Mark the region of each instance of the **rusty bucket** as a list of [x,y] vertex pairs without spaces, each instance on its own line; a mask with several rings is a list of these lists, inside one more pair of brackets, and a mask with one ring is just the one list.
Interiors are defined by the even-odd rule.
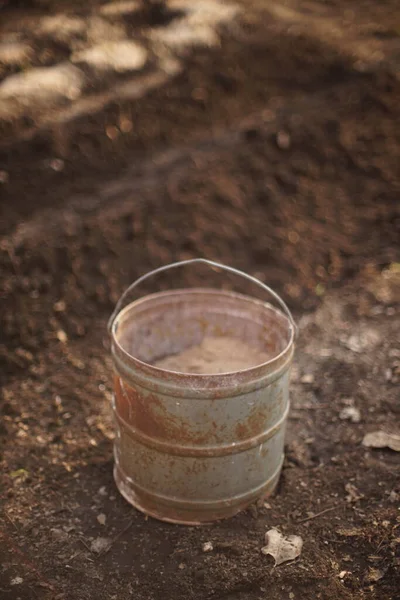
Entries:
[[[284,457],[284,435],[289,406],[289,371],[293,356],[296,326],[288,307],[278,295],[262,282],[238,270],[203,259],[194,259],[165,266],[145,275],[132,284],[121,297],[109,322],[114,370],[114,389],[113,404],[116,426],[114,477],[119,490],[126,500],[142,512],[164,521],[192,525],[229,517],[273,491],[278,481]],[[268,354],[268,360],[243,370],[210,374],[189,373],[163,369],[153,365],[161,358],[176,354],[201,342],[207,336],[228,336],[247,343]],[[265,301],[236,292],[212,288],[187,288],[160,292],[148,295],[121,308],[132,289],[161,271],[199,263],[219,271],[226,271],[250,281],[266,292],[279,304],[280,310]]]

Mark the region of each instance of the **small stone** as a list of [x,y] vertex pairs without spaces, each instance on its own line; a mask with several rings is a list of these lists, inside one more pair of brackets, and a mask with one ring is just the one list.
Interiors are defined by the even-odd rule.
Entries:
[[106,515],[102,513],[98,515],[97,516],[97,520],[99,523],[100,524],[104,526],[106,523]]
[[23,578],[19,576],[17,576],[11,580],[10,584],[13,585],[19,585],[23,583]]
[[344,578],[348,573],[348,571],[344,570],[339,573],[339,577],[340,579],[344,579]]
[[107,126],[105,129],[107,137],[111,140],[115,140],[118,136],[120,132],[118,128],[114,126]]
[[181,562],[178,566],[179,569],[181,570],[185,569],[185,565],[182,563]]
[[203,552],[209,552],[213,551],[213,544],[210,542],[205,542],[202,547]]
[[51,159],[48,164],[51,169],[57,172],[61,172],[64,168],[65,164],[63,160],[62,159],[54,158],[56,159]]
[[107,490],[105,486],[102,486],[100,489],[99,487],[98,494],[102,496],[106,496],[107,494]]
[[270,509],[272,508],[270,504],[267,502],[266,501],[263,505],[265,509]]
[[119,128],[122,133],[129,133],[133,128],[133,124],[131,120],[129,118],[125,117],[121,117],[119,123]]
[[68,337],[64,330],[58,330],[56,334],[57,338],[61,343],[65,343],[68,341]]
[[310,373],[311,374],[307,374],[303,375],[300,381],[305,384],[312,384],[314,381],[314,375]]
[[353,406],[348,406],[344,408],[343,408],[339,415],[340,420],[348,420],[354,423],[358,423],[361,421],[361,417],[360,410],[357,408]]
[[4,184],[8,182],[9,180],[9,176],[8,172],[4,170],[0,170],[0,184]]
[[291,145],[291,140],[290,136],[287,132],[283,131],[281,131],[277,133],[276,139],[277,145],[280,149],[285,150],[289,149]]
[[65,301],[61,300],[52,305],[55,312],[64,312],[66,308],[66,304]]

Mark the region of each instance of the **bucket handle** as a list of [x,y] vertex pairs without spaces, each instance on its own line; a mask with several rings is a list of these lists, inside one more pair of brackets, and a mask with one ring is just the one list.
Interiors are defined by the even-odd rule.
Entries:
[[270,294],[284,311],[293,329],[294,338],[297,338],[298,329],[291,312],[282,298],[271,288],[256,278],[235,268],[228,266],[203,258],[194,258],[165,265],[151,271],[140,277],[129,286],[123,293],[117,303],[114,310],[109,319],[108,324],[108,330],[110,334],[116,317],[120,311],[129,293],[136,287],[149,278],[164,271],[175,268],[192,264],[203,264],[207,265],[213,269],[220,269],[242,277],[251,282]]

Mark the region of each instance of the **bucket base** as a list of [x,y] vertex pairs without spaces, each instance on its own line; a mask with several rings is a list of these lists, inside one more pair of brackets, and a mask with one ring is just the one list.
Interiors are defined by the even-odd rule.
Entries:
[[270,479],[252,495],[247,495],[244,500],[239,501],[212,502],[206,507],[205,503],[183,503],[179,506],[166,505],[143,491],[135,491],[133,482],[129,481],[118,466],[114,465],[114,479],[118,489],[127,502],[146,515],[164,522],[193,526],[210,523],[219,520],[230,518],[242,511],[259,499],[270,496],[276,488],[281,472],[283,461],[283,456],[279,467]]

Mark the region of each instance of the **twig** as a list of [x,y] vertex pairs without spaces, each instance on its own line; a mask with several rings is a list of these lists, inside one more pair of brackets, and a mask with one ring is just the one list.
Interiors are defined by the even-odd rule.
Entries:
[[82,554],[83,550],[79,551],[74,554],[69,558],[68,563],[70,562]]
[[6,517],[17,531],[18,531],[18,528],[14,521],[13,521],[7,512],[8,511],[4,511],[4,513]]
[[80,542],[84,545],[87,550],[91,553],[92,551],[90,548],[82,538],[78,538]]
[[328,508],[321,511],[320,512],[308,517],[303,519],[299,521],[297,521],[298,524],[306,522],[316,518],[324,514],[334,510],[340,507],[342,505],[341,503],[339,504]]
[[20,272],[18,262],[15,256],[15,254],[13,248],[7,247],[6,246],[6,250],[8,255],[14,271],[17,276],[21,273]]
[[109,551],[114,544],[114,543],[118,541],[119,538],[129,530],[133,523],[133,518],[127,525],[127,526],[118,533],[113,539],[108,546],[103,552],[99,554],[99,558],[100,557],[104,555],[109,552]]

